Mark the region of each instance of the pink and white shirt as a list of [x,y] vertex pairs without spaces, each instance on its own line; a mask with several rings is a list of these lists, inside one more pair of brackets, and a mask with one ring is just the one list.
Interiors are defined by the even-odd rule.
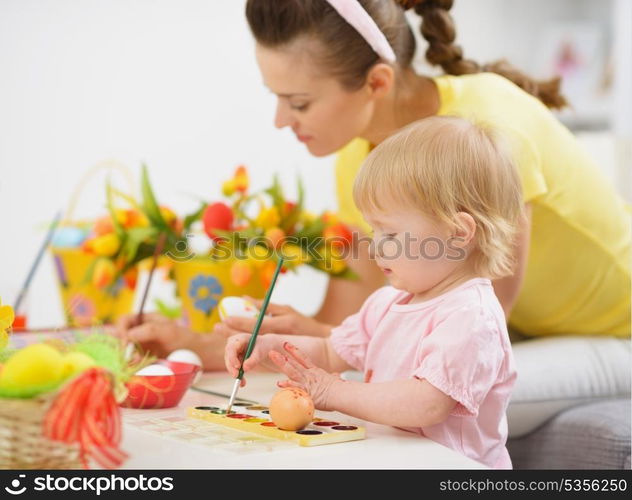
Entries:
[[431,426],[406,429],[429,438],[493,468],[511,468],[512,464],[506,447],[507,427],[506,411],[516,374],[504,313],[489,279],[476,278],[466,282],[442,295],[421,303],[408,304],[412,294],[387,286],[375,291],[366,301],[359,312],[349,317],[338,327],[332,330],[331,342],[338,355],[355,369],[363,371],[368,382],[382,382],[414,378],[424,379],[458,403],[445,422]]

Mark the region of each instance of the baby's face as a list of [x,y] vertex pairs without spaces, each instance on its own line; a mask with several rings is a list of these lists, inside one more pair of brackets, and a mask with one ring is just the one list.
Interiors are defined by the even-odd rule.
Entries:
[[389,279],[393,287],[413,293],[423,293],[431,289],[444,280],[459,266],[463,264],[465,257],[465,252],[457,247],[451,237],[451,231],[446,225],[418,212],[401,210],[388,213],[364,213],[364,217],[373,230],[372,256],[378,265]]

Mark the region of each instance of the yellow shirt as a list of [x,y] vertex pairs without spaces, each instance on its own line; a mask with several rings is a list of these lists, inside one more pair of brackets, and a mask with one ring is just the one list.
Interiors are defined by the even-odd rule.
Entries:
[[[524,202],[532,205],[532,232],[526,273],[520,294],[509,321],[512,327],[528,335],[575,334],[601,334],[625,337],[630,336],[630,322],[632,237],[627,207],[575,138],[540,101],[501,76],[490,73],[460,76],[442,76],[435,79],[439,91],[441,104],[438,114],[459,116],[488,124],[499,129],[509,142],[522,182]],[[336,167],[337,192],[341,220],[364,229],[368,227],[353,202],[352,189],[355,177],[370,148],[367,140],[355,139],[339,152]]]

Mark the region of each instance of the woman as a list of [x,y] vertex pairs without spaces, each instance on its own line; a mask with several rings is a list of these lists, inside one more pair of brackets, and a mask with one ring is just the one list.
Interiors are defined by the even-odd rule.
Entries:
[[[455,115],[486,122],[503,132],[520,173],[526,216],[514,249],[514,275],[494,282],[493,286],[513,329],[529,335],[578,334],[630,335],[630,231],[625,206],[572,135],[546,108],[563,108],[567,101],[560,95],[558,79],[538,83],[502,61],[483,67],[465,57],[455,42],[455,29],[449,12],[453,0],[247,0],[246,15],[255,38],[257,60],[266,86],[278,97],[275,126],[290,127],[312,155],[323,156],[338,151],[336,170],[337,192],[341,219],[362,233],[367,227],[350,198],[354,177],[370,149],[409,123],[433,115]],[[287,306],[271,306],[261,332],[319,334],[327,330],[322,323],[336,324],[357,310],[368,295],[384,283],[384,277],[368,257],[366,245],[349,264],[362,278],[355,282],[331,279],[322,309],[315,318],[306,318]],[[220,335],[198,338],[183,330],[176,336],[172,323],[153,321],[129,331],[122,325],[129,337],[160,351],[189,345],[202,353],[207,368],[222,368]],[[446,75],[434,79],[417,73],[411,66],[416,47],[413,33],[404,16],[405,8],[413,8],[422,18],[421,33],[429,44],[425,59],[443,69]],[[215,327],[223,335],[252,329],[252,321],[234,317]]]

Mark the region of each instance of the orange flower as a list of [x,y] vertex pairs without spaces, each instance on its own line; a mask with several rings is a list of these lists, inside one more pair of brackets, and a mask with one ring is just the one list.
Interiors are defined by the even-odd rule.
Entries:
[[99,218],[95,222],[94,226],[93,231],[96,236],[102,236],[114,232],[114,225],[111,216],[104,216]]
[[241,165],[242,166],[237,167],[234,177],[234,186],[236,190],[243,194],[247,192],[249,185],[249,177],[245,166]]
[[274,248],[278,248],[283,242],[286,236],[284,231],[278,227],[274,227],[269,229],[265,232],[266,242],[270,244]]
[[271,284],[276,268],[276,264],[273,260],[269,260],[264,263],[260,271],[260,278],[261,282],[267,290]]
[[232,282],[237,286],[243,287],[247,285],[250,281],[252,277],[253,273],[252,269],[249,263],[245,261],[236,261],[231,267],[230,274]]
[[108,259],[103,258],[98,260],[96,264],[93,272],[92,281],[93,285],[98,288],[104,288],[111,283],[115,275],[116,271],[115,265],[112,261]]
[[342,249],[349,247],[351,245],[353,236],[351,232],[347,226],[341,223],[337,223],[326,228],[323,232],[323,236],[325,239],[327,244]]
[[135,267],[130,269],[124,274],[123,278],[126,285],[129,289],[134,290],[136,287],[138,276],[138,269]]

